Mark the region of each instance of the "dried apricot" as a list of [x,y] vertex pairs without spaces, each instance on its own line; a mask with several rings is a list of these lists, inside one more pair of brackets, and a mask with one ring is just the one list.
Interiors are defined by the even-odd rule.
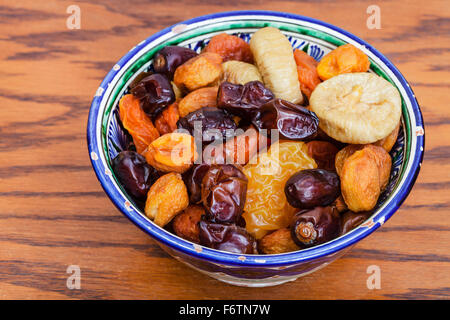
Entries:
[[317,68],[318,62],[314,58],[310,56],[302,50],[296,49],[294,52],[294,58],[297,65],[298,78],[300,83],[300,88],[303,94],[304,94],[309,98],[312,92],[315,88],[321,81],[317,72]]
[[159,226],[163,227],[168,223],[181,211],[187,208],[189,204],[189,199],[186,187],[182,179],[180,174],[172,172],[162,176],[151,186],[147,196],[145,207],[145,214]]
[[158,170],[165,172],[173,172],[182,173],[186,171],[190,168],[197,157],[196,146],[194,141],[194,137],[185,133],[173,132],[164,135],[153,141],[148,147],[145,157],[148,163]]
[[222,57],[223,61],[235,60],[253,63],[253,55],[250,49],[249,44],[242,39],[236,36],[225,33],[222,33],[215,36],[213,36],[207,46],[205,47],[204,52],[213,52],[218,54]]
[[316,68],[319,76],[322,80],[326,80],[334,76],[345,73],[365,72],[369,70],[370,62],[366,54],[351,44],[346,44],[335,49],[323,57]]
[[335,159],[335,168],[338,175],[341,175],[342,168],[346,159],[352,155],[355,152],[362,149],[365,145],[348,145],[342,149],[336,154]]
[[189,60],[177,68],[174,75],[174,83],[179,88],[185,88],[190,91],[207,86],[219,80],[222,70],[222,65],[221,67],[222,60],[221,56],[215,53],[209,52],[205,52]]
[[328,170],[335,171],[335,157],[338,152],[338,148],[331,143],[326,141],[322,141],[314,140],[316,141],[311,141],[307,143],[308,152],[311,157],[316,161],[318,168]]
[[259,240],[258,245],[259,252],[266,254],[276,254],[300,250],[300,247],[294,242],[292,238],[290,229],[286,228],[282,228],[264,236],[263,238]]
[[205,88],[201,88],[191,92],[182,99],[179,103],[179,111],[180,117],[184,117],[190,113],[202,108],[203,107],[217,107],[217,99],[218,87],[207,87]]
[[192,242],[196,243],[200,243],[199,234],[199,230],[198,223],[200,222],[201,218],[205,213],[204,207],[197,205],[190,205],[181,213],[176,216],[173,221],[173,229],[176,234],[181,237]]
[[168,109],[163,110],[161,114],[155,119],[155,125],[160,135],[165,135],[163,134],[174,132],[177,128],[177,122],[180,118],[178,108],[178,103],[176,102],[172,104],[167,108]]
[[132,94],[127,94],[120,99],[119,106],[119,113],[120,119],[125,129],[129,132],[132,137],[138,153],[143,154],[143,153],[150,143],[159,137],[158,130],[154,126],[151,120],[145,113],[140,106],[139,99],[135,98]]
[[243,216],[246,222],[246,229],[259,240],[261,238],[270,231],[287,227],[290,223],[292,217],[297,210],[288,203],[284,191],[284,187],[287,180],[295,173],[304,169],[312,169],[317,167],[316,163],[308,154],[307,148],[305,142],[291,141],[280,141],[272,144],[268,151],[260,154],[249,162],[244,168],[243,172],[248,177],[248,187],[246,200]]
[[342,168],[340,169],[341,189],[344,200],[350,210],[355,212],[368,211],[374,208],[381,192],[386,186],[389,180],[391,164],[391,159],[389,155],[383,148],[369,144],[364,146],[360,149],[355,151],[344,160]]

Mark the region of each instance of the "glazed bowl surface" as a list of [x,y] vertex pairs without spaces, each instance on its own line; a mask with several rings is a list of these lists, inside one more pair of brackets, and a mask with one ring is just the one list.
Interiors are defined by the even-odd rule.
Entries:
[[[231,284],[252,287],[275,285],[292,280],[322,268],[341,256],[359,241],[369,235],[388,220],[396,211],[409,193],[417,177],[423,157],[424,143],[424,127],[419,106],[408,83],[392,63],[372,46],[355,36],[337,27],[311,18],[286,13],[263,11],[234,11],[203,16],[179,23],[163,30],[140,42],[115,64],[96,91],[90,110],[87,128],[87,138],[89,154],[93,168],[104,190],[118,209],[134,223],[148,234],[167,252],[180,261],[212,277]],[[382,76],[398,88],[402,98],[402,125],[397,141],[391,152],[393,162],[389,185],[380,197],[373,214],[366,222],[350,232],[332,241],[309,249],[277,255],[240,255],[207,248],[182,239],[153,223],[135,204],[120,185],[111,168],[111,161],[128,143],[129,138],[119,123],[118,112],[118,102],[123,95],[129,93],[129,85],[138,74],[151,68],[152,58],[157,51],[168,45],[178,45],[188,47],[199,52],[208,42],[211,37],[221,32],[225,32],[236,35],[247,41],[256,30],[267,26],[279,28],[288,38],[294,48],[303,50],[317,60],[338,46],[348,43],[355,45],[367,54],[371,62],[370,71]]]

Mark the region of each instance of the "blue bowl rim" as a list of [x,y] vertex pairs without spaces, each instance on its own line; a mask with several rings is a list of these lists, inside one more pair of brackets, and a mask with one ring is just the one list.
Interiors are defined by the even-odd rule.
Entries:
[[[308,261],[336,253],[352,245],[366,237],[379,227],[392,216],[404,201],[410,192],[419,173],[423,158],[425,142],[425,134],[418,135],[415,150],[411,150],[412,163],[410,171],[397,195],[376,216],[377,221],[366,228],[358,228],[332,241],[313,248],[292,252],[274,255],[243,255],[220,251],[196,245],[173,234],[151,223],[140,214],[131,210],[126,206],[123,198],[114,187],[107,175],[108,168],[104,167],[102,163],[93,158],[92,154],[101,149],[101,141],[97,141],[96,123],[102,94],[96,94],[92,101],[89,114],[87,128],[87,144],[92,166],[104,190],[116,207],[136,225],[161,243],[185,254],[214,263],[236,266],[273,267],[288,265]],[[152,41],[171,31],[176,25],[187,25],[215,18],[249,15],[280,17],[308,22],[320,25],[333,30],[346,36],[364,46],[382,61],[398,79],[411,102],[416,126],[425,130],[420,109],[412,89],[398,69],[383,55],[369,44],[358,37],[340,28],[316,19],[295,14],[281,12],[261,10],[250,10],[248,11],[233,11],[209,14],[201,16],[181,22],[159,31],[137,45],[120,59],[117,65],[122,66],[147,44]],[[114,67],[105,77],[99,88],[105,89],[118,71]],[[413,135],[415,128],[411,128]]]

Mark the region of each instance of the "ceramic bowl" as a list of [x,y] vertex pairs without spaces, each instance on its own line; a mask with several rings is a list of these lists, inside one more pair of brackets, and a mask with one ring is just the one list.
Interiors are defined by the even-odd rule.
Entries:
[[[139,227],[147,233],[167,252],[180,261],[212,277],[230,284],[255,287],[275,285],[290,281],[322,268],[341,256],[359,241],[369,235],[388,220],[396,211],[409,193],[417,177],[423,156],[424,144],[424,127],[420,110],[414,95],[408,83],[394,65],[371,45],[346,31],[332,25],[311,18],[285,13],[262,11],[237,11],[207,15],[179,23],[163,30],[140,42],[115,64],[102,82],[93,99],[88,120],[87,135],[89,153],[94,171],[106,193],[121,212]],[[350,232],[332,241],[309,249],[277,255],[240,255],[207,248],[184,240],[156,225],[137,207],[119,184],[111,168],[111,161],[127,144],[129,139],[118,122],[118,100],[129,91],[128,86],[140,72],[148,70],[151,66],[153,54],[166,45],[178,45],[188,47],[199,52],[208,42],[211,37],[219,33],[224,32],[236,35],[247,41],[257,29],[271,25],[279,29],[287,36],[293,47],[303,50],[317,60],[338,46],[347,43],[355,45],[367,54],[371,62],[371,71],[385,78],[398,88],[402,98],[402,125],[398,139],[391,153],[393,164],[389,185],[380,198],[373,214],[366,222]]]

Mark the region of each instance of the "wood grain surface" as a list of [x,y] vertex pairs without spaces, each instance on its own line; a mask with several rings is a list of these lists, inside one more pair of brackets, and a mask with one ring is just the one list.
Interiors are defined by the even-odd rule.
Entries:
[[[450,81],[450,6],[446,0],[410,1],[273,1],[265,0],[251,1],[193,0],[171,1],[156,0],[44,1],[0,0],[0,299],[450,299],[450,117],[449,97]],[[204,14],[237,9],[263,9],[289,12],[317,18],[345,29],[366,40],[391,59],[410,83],[417,96],[425,119],[426,139],[425,161],[415,187],[399,211],[379,230],[356,245],[349,254],[324,269],[293,282],[276,287],[258,289],[234,287],[217,281],[188,268],[162,251],[152,239],[127,220],[113,205],[104,193],[90,165],[86,144],[86,123],[91,100],[102,79],[118,59],[132,47],[156,31],[183,20]],[[73,3],[81,7],[81,30],[70,30],[66,27],[67,7]],[[81,269],[81,290],[69,290],[66,286],[68,265],[78,265]],[[376,3],[381,9],[381,29],[368,30],[366,7]],[[381,289],[369,290],[366,285],[370,264],[381,268]]]

